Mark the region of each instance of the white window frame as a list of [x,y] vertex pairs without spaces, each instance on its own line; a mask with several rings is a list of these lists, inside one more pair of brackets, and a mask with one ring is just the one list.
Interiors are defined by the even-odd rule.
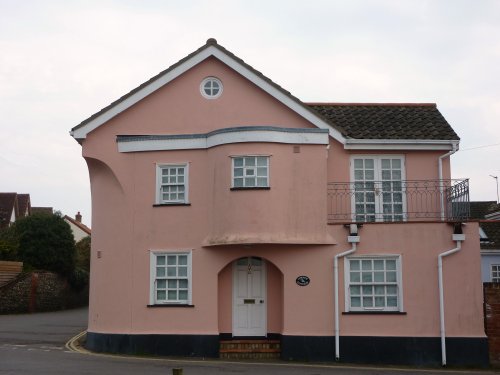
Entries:
[[[156,204],[166,204],[164,205],[173,204],[189,204],[189,163],[174,163],[170,164],[166,163],[156,163]],[[162,186],[167,185],[162,183],[162,171],[167,168],[184,168],[184,180],[183,184],[180,183],[174,184],[179,186],[182,185],[184,186],[184,199],[170,200],[163,200],[162,190]]]
[[[192,250],[180,251],[150,250],[150,297],[149,299],[150,305],[192,305]],[[157,259],[161,256],[178,256],[181,255],[187,255],[187,277],[166,277],[166,269],[164,277],[157,277],[156,271],[157,267]],[[166,299],[162,300],[157,300],[157,279],[166,280],[172,280],[187,279],[188,283],[187,292],[187,299],[181,300],[170,301]]]
[[[400,312],[404,311],[403,298],[403,290],[402,267],[401,256],[388,254],[389,255],[367,255],[344,257],[344,275],[345,297],[345,312]],[[395,284],[397,288],[397,306],[393,307],[388,306],[382,307],[363,307],[362,305],[359,307],[351,307],[351,294],[350,290],[351,285],[350,276],[350,260],[396,260],[396,280]],[[387,285],[393,283],[377,283],[373,281],[365,283],[365,286]],[[362,278],[359,283],[355,283],[354,286],[360,285],[362,290]],[[372,296],[376,296],[373,292]],[[360,295],[362,299],[362,292]]]
[[[404,155],[398,154],[352,154],[350,158],[350,180],[353,190],[355,187],[355,159],[373,159],[375,164],[374,169],[374,181],[378,182],[382,181],[382,174],[381,159],[399,159],[401,162],[401,181],[406,181],[406,160]],[[377,192],[375,199],[375,221],[377,222],[384,221],[383,204],[383,197],[380,193],[382,192],[381,186],[376,186],[375,190]],[[403,221],[407,221],[407,207],[406,192],[404,186],[402,186],[402,211]],[[356,222],[356,206],[355,191],[352,197],[351,204],[352,220]],[[399,214],[392,214],[394,216]]]
[[500,283],[500,264],[491,264],[490,266],[491,278],[491,282],[496,283]]
[[[216,77],[210,76],[211,77],[207,77],[201,82],[200,87],[200,92],[203,97],[207,99],[215,99],[219,98],[222,94],[223,90],[223,85],[221,81],[221,80]],[[211,83],[211,87],[210,88],[211,92],[209,93],[208,94],[205,90],[205,86],[207,83]],[[218,92],[215,94],[213,94],[213,85],[214,81],[218,86]]]
[[[231,157],[231,188],[238,189],[265,189],[270,188],[270,155],[236,155]],[[244,162],[243,171],[243,186],[235,186],[235,178],[239,178],[242,176],[235,176],[235,168],[241,168],[235,166],[235,159],[243,158]],[[266,176],[258,176],[257,169],[259,167],[264,167],[262,166],[257,166],[257,158],[266,158]],[[245,177],[250,177],[254,176],[256,186],[245,186]],[[266,186],[257,186],[257,177],[265,177],[267,182]],[[250,158],[255,158],[255,166],[251,166],[247,167],[245,165],[246,161],[245,160]],[[255,170],[255,174],[251,175],[247,175],[245,174],[251,170]]]

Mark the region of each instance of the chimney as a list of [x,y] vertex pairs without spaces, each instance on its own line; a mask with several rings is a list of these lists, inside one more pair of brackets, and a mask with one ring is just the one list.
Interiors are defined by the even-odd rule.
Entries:
[[82,217],[82,216],[79,211],[75,216],[75,219],[76,221],[81,223]]

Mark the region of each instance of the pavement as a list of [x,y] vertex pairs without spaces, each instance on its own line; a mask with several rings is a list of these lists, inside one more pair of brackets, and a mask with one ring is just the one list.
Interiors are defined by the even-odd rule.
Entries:
[[12,315],[0,315],[0,375],[22,374],[26,375],[101,374],[111,374],[130,375],[138,373],[156,375],[174,374],[174,369],[182,369],[182,375],[244,374],[281,375],[350,375],[359,374],[376,375],[380,374],[401,375],[415,374],[442,375],[456,375],[461,374],[482,375],[495,373],[494,371],[461,369],[431,369],[361,366],[330,363],[300,363],[280,361],[256,362],[193,359],[183,358],[140,357],[103,354],[89,352],[79,344],[84,337],[82,333],[87,327],[87,309],[77,309],[58,312]]

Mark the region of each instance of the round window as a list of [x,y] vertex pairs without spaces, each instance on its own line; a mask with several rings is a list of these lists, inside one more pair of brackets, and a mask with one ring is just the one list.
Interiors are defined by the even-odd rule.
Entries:
[[205,98],[210,99],[215,99],[219,97],[222,93],[223,89],[222,82],[218,79],[214,77],[206,77],[202,82],[200,86],[200,89],[201,93]]

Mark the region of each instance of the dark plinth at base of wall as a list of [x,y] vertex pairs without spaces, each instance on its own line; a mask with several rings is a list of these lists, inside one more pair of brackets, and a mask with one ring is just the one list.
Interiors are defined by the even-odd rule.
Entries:
[[[357,336],[340,336],[340,362],[347,363],[383,364],[423,366],[441,366],[441,343],[439,337],[379,337]],[[87,332],[86,348],[92,351],[99,352],[131,354],[144,354],[166,356],[198,357],[217,358],[219,354],[219,340],[223,337],[218,335],[181,335],[159,334],[112,334]],[[289,360],[319,362],[326,361],[335,361],[335,338],[331,336],[297,336],[281,335],[281,359]],[[488,349],[488,343],[486,338],[475,338],[446,338],[447,356],[447,364],[451,366],[462,366],[485,367],[489,366]]]
[[202,357],[211,357],[215,358],[219,356],[219,335],[181,335],[159,334],[112,334],[88,332],[85,347],[89,350],[97,352],[115,353],[139,355],[143,354],[165,356]]
[[[422,366],[441,366],[441,342],[439,337],[377,337],[355,336],[340,336],[340,362],[349,363],[407,365]],[[285,360],[314,361],[335,361],[335,338],[331,336],[292,336],[282,335],[281,340],[281,358]],[[447,365],[454,366],[462,366],[485,367],[489,366],[488,347],[487,338],[446,338],[447,354]]]

